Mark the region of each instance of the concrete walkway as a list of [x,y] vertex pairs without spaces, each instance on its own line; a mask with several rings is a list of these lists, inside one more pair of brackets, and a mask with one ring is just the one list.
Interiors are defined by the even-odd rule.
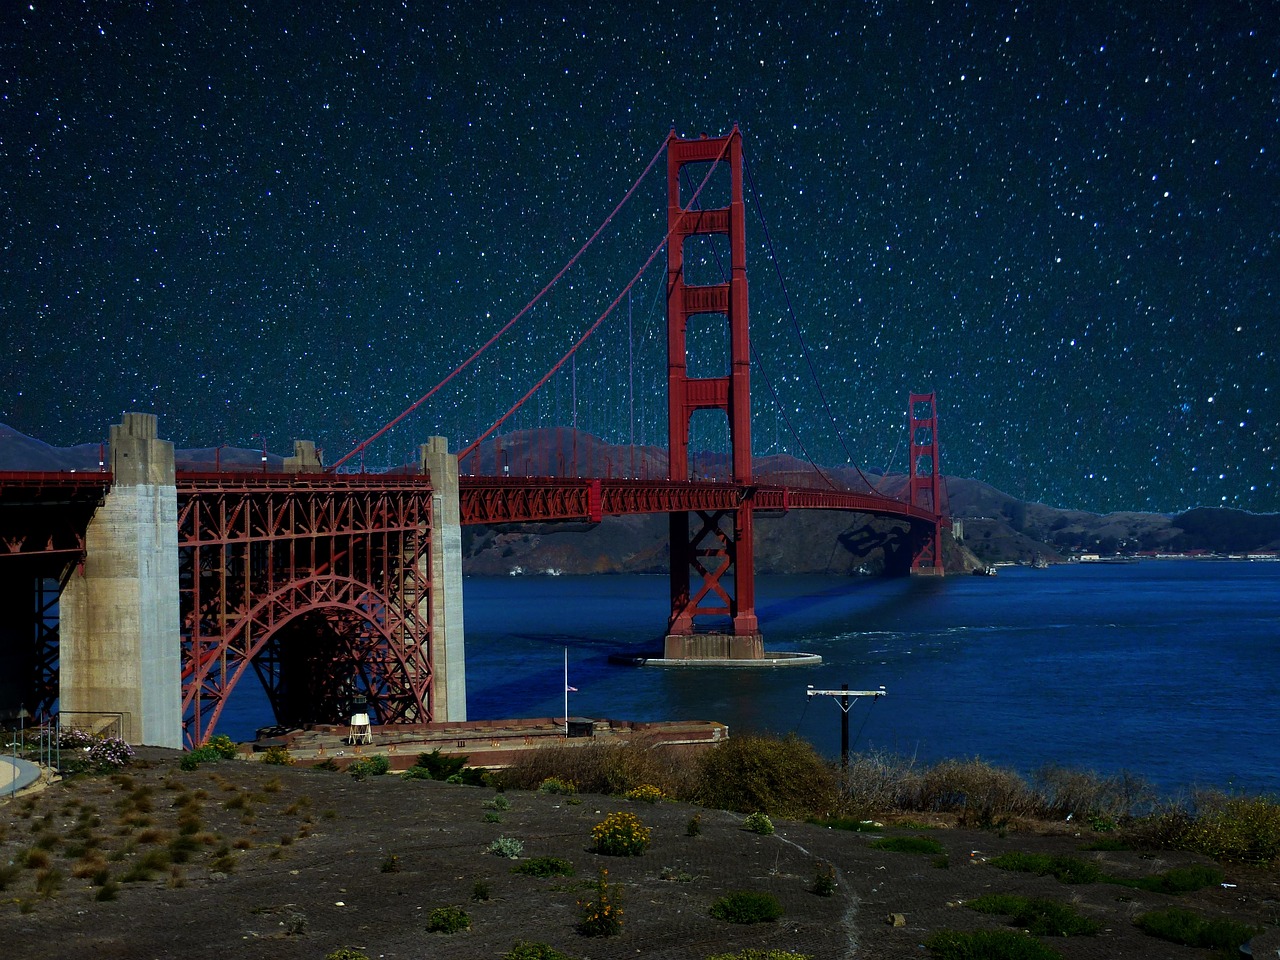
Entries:
[[8,797],[27,787],[39,780],[41,773],[40,767],[36,764],[22,759],[9,756],[0,756],[0,798]]

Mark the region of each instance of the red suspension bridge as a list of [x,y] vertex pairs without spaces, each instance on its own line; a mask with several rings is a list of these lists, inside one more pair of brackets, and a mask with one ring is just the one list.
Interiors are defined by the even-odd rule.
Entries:
[[[783,483],[752,470],[751,376],[742,137],[736,128],[724,138],[667,138],[667,231],[637,273],[572,347],[505,413],[454,458],[439,438],[422,447],[414,471],[380,474],[342,472],[343,467],[418,409],[512,328],[575,263],[637,190],[638,182],[562,270],[493,337],[410,407],[327,469],[302,442],[280,472],[256,471],[177,470],[171,445],[157,438],[155,418],[131,413],[112,431],[109,462],[97,473],[0,473],[0,581],[5,613],[0,651],[9,685],[0,688],[0,708],[21,703],[32,711],[115,728],[131,741],[176,746],[208,739],[232,690],[251,670],[263,684],[281,724],[339,718],[353,691],[363,694],[377,723],[420,723],[466,719],[459,538],[461,525],[599,520],[629,514],[668,514],[670,537],[670,612],[665,629],[666,657],[755,659],[764,655],[754,596],[753,533],[756,513],[811,509],[848,511],[905,522],[914,572],[941,574],[945,514],[939,469],[935,396],[913,393],[908,400],[908,472],[900,499],[866,488],[845,490],[817,467]],[[666,253],[667,450],[664,464],[630,454],[590,476],[556,430],[557,450],[523,451],[514,470],[498,432],[575,355],[664,249]],[[710,316],[727,330],[729,364],[723,376],[698,377],[690,374],[688,336],[691,320]],[[727,238],[729,259],[717,284],[688,283],[684,261],[687,241],[705,235]],[[729,437],[712,480],[690,450],[690,421],[703,410],[722,417]],[[698,198],[716,175],[728,176],[728,205],[704,209]],[[686,198],[692,168],[706,171]]]

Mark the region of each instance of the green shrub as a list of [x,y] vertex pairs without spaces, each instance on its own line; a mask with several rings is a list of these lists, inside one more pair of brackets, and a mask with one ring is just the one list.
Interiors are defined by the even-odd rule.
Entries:
[[469,916],[462,908],[455,906],[444,906],[432,910],[428,917],[427,926],[427,931],[450,934],[469,929],[471,925],[471,920]]
[[428,752],[420,753],[416,762],[416,767],[423,769],[431,780],[446,781],[449,777],[461,772],[469,758],[465,756],[443,756],[438,748]]
[[487,823],[493,823],[495,824],[503,822],[503,818],[499,813],[492,811],[486,811],[483,817],[483,821]]
[[430,780],[434,779],[426,768],[421,766],[413,766],[404,771],[401,775],[402,779],[410,781],[421,780]]
[[575,871],[572,863],[565,859],[552,856],[543,856],[530,859],[511,868],[512,873],[536,877],[573,876]]
[[958,931],[945,930],[934,934],[925,941],[925,945],[937,960],[1061,960],[1061,955],[1027,934],[1004,930]]
[[562,795],[575,795],[578,791],[576,784],[572,781],[568,781],[555,777],[545,778],[539,785],[538,790],[539,793]]
[[581,913],[577,928],[578,932],[584,936],[597,937],[615,936],[621,933],[623,923],[622,886],[608,883],[608,869],[601,869],[599,877],[591,886],[592,895],[578,902]]
[[499,794],[489,800],[485,801],[483,805],[485,808],[497,811],[506,811],[510,809],[511,805],[509,800],[504,794]]
[[207,744],[195,748],[184,754],[179,763],[180,768],[187,771],[195,770],[203,763],[216,762],[224,758],[223,753],[216,748]]
[[616,812],[610,814],[593,828],[592,835],[596,851],[604,855],[621,856],[640,856],[650,846],[650,832],[635,815],[628,812]]
[[1011,925],[1019,927],[1036,936],[1060,936],[1095,935],[1101,928],[1101,924],[1080,915],[1068,905],[1047,899],[1031,898],[1015,894],[988,894],[967,902],[966,907],[981,913],[1009,916]]
[[1105,879],[1100,867],[1096,863],[1069,856],[1011,852],[991,859],[989,863],[997,868],[1016,872],[1025,872],[1037,875],[1051,875],[1061,882],[1067,884],[1089,884],[1099,882]]
[[326,955],[325,960],[370,960],[368,955],[359,950],[348,947],[343,947],[335,950]]
[[713,903],[709,911],[714,918],[737,924],[750,924],[775,921],[783,915],[783,908],[775,896],[766,892],[748,891],[737,891],[720,898]]
[[665,794],[660,788],[648,783],[638,785],[626,791],[623,795],[625,799],[639,802],[656,803],[667,799]]
[[930,854],[941,854],[945,852],[944,847],[937,841],[928,837],[897,837],[885,837],[874,841],[869,845],[874,849],[895,852]]
[[835,808],[838,798],[837,782],[831,769],[810,744],[792,735],[781,739],[755,735],[736,736],[699,755],[699,779],[694,799],[702,805],[745,813],[760,811],[771,815],[797,819],[826,814]]
[[1167,941],[1194,947],[1219,949],[1235,952],[1239,946],[1252,938],[1259,930],[1243,923],[1227,918],[1206,919],[1188,910],[1176,906],[1139,915],[1134,923],[1147,934]]
[[837,884],[834,867],[828,863],[825,867],[820,864],[815,870],[815,876],[809,891],[821,897],[831,897],[837,889]]
[[322,770],[330,772],[338,772],[341,768],[334,758],[329,757],[314,764],[313,769]]
[[380,865],[380,872],[385,873],[389,873],[400,872],[401,868],[400,856],[392,854],[385,858]]
[[296,761],[287,748],[280,746],[271,746],[261,754],[261,763],[272,765],[293,765]]
[[1280,803],[1263,797],[1228,797],[1212,795],[1207,799],[1201,798],[1201,810],[1179,841],[1178,846],[1221,860],[1266,864],[1280,860]]
[[762,835],[770,835],[774,833],[774,826],[770,818],[762,812],[754,812],[745,818],[743,825],[746,830]]
[[238,755],[238,746],[228,735],[217,735],[210,738],[205,745],[211,749],[217,752],[221,759],[235,759]]
[[509,952],[503,955],[503,960],[573,960],[569,956],[547,944],[539,942],[517,941]]
[[1153,892],[1174,895],[1191,892],[1219,884],[1224,878],[1222,871],[1215,867],[1207,865],[1189,865],[1191,866],[1172,868],[1163,872],[1134,880],[1107,878],[1109,882]]
[[812,956],[779,949],[760,950],[752,948],[748,948],[738,952],[710,955],[704,960],[812,960]]
[[517,859],[523,851],[523,843],[518,839],[500,836],[489,844],[488,852],[495,855],[511,859]]
[[482,878],[475,881],[472,889],[471,900],[478,902],[484,902],[489,901],[492,895],[492,888],[491,883],[487,880]]
[[696,837],[701,835],[701,813],[695,815],[686,823],[686,836],[691,837]]

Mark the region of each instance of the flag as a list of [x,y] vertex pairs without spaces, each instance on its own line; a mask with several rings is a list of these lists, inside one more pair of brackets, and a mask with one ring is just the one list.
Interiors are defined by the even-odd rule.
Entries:
[[578,692],[578,688],[572,686],[566,685],[566,692]]

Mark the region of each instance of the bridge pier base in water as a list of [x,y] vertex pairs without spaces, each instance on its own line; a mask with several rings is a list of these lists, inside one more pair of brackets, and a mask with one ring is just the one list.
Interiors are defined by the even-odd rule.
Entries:
[[741,635],[709,633],[685,635],[667,635],[664,644],[664,659],[696,661],[701,660],[758,660],[764,658],[763,637],[760,633]]

